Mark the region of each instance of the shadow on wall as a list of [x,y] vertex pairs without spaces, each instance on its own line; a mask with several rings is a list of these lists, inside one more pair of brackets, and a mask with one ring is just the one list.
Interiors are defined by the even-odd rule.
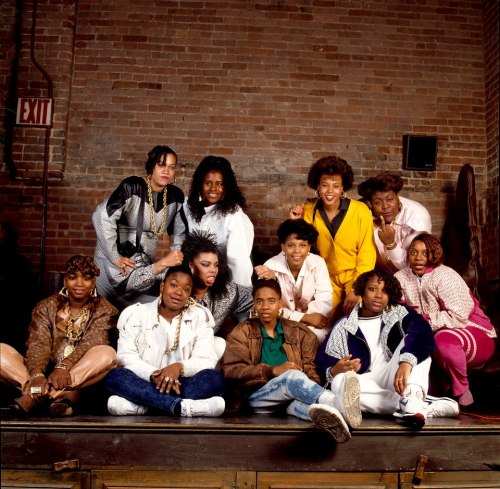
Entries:
[[0,309],[3,318],[0,322],[0,342],[8,343],[21,353],[25,352],[28,327],[30,322],[32,310],[37,301],[37,287],[38,283],[37,274],[31,272],[29,259],[18,253],[18,238],[17,233],[11,223],[3,221],[0,225]]

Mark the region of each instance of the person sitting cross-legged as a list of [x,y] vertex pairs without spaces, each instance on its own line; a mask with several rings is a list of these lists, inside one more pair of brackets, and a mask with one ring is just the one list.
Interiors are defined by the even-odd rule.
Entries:
[[354,374],[359,378],[361,411],[382,414],[392,414],[410,427],[419,429],[424,426],[426,418],[456,416],[459,412],[458,405],[454,400],[446,398],[435,398],[427,395],[432,352],[436,349],[431,327],[425,319],[409,307],[398,303],[402,295],[401,285],[394,276],[381,268],[360,275],[354,284],[354,292],[363,299],[349,315],[342,318],[335,324],[327,339],[321,346],[316,359],[319,372],[326,377],[334,394],[339,392],[346,376]]
[[317,425],[330,433],[337,442],[347,442],[350,438],[349,426],[357,427],[361,421],[358,399],[359,395],[359,385],[355,376],[345,378],[341,391],[337,396],[321,387],[314,363],[314,359],[318,346],[318,340],[305,324],[278,317],[282,305],[280,284],[274,279],[258,279],[253,288],[254,307],[259,318],[252,318],[241,323],[232,330],[226,338],[227,344],[223,360],[223,373],[235,392],[241,396],[237,401],[246,400],[250,408],[257,413],[270,413],[283,409],[289,414],[304,420],[313,420]]
[[116,352],[109,344],[109,333],[115,326],[118,310],[96,292],[96,277],[101,273],[91,256],[74,255],[65,263],[64,284],[62,290],[39,302],[33,310],[29,331],[26,359],[9,344],[0,343],[0,381],[18,388],[23,394],[14,400],[11,410],[17,417],[24,417],[36,412],[43,413],[45,407],[52,417],[72,416],[79,405],[81,391],[101,380],[115,366]]
[[161,285],[160,297],[157,302],[129,306],[120,315],[118,323],[119,334],[117,359],[119,367],[112,371],[106,380],[107,389],[112,394],[108,401],[108,411],[114,415],[138,415],[153,411],[173,416],[203,416],[212,417],[219,416],[224,412],[225,403],[221,395],[224,391],[224,379],[221,373],[215,369],[218,359],[214,340],[213,319],[209,311],[190,298],[193,282],[192,274],[188,266],[182,265],[169,268]]

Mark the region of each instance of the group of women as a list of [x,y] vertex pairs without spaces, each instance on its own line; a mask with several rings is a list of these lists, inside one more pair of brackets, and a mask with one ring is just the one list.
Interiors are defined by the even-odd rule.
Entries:
[[[66,265],[63,291],[39,303],[32,314],[26,358],[7,345],[1,344],[1,379],[20,388],[22,396],[16,399],[13,407],[21,416],[46,403],[54,417],[72,414],[80,388],[98,381],[117,365],[116,356],[107,338],[119,312],[130,305],[158,302],[157,325],[165,318],[169,327],[174,325],[175,311],[193,310],[192,303],[209,311],[211,332],[224,337],[233,325],[247,318],[254,303],[252,295],[252,274],[261,279],[277,279],[280,285],[283,316],[308,325],[322,345],[320,349],[319,374],[335,384],[330,373],[336,364],[360,372],[371,371],[366,359],[354,358],[344,340],[341,358],[330,354],[347,317],[354,333],[370,308],[365,303],[383,304],[377,329],[383,331],[386,311],[400,302],[418,312],[434,333],[434,361],[449,384],[449,392],[464,407],[473,403],[466,369],[482,364],[494,353],[496,332],[460,276],[444,264],[440,241],[431,235],[431,218],[423,205],[399,195],[404,183],[398,175],[382,174],[364,181],[357,187],[362,201],[346,197],[354,182],[352,167],[343,159],[335,156],[323,157],[311,166],[306,183],[315,191],[315,198],[293,206],[288,219],[278,230],[282,253],[262,264],[252,264],[254,226],[244,211],[246,203],[229,160],[216,156],[206,156],[195,169],[187,198],[175,184],[177,155],[169,146],[155,146],[148,154],[145,177],[126,177],[108,199],[98,205],[92,217],[97,237],[95,257],[73,256]],[[188,276],[189,301],[173,292],[165,296],[165,280],[177,266],[184,266]],[[183,380],[183,370],[169,370],[154,384],[169,391]],[[410,367],[394,371],[405,387],[419,355],[408,353]],[[366,286],[367,272],[374,281],[401,292],[389,294],[384,287]],[[216,363],[221,360],[224,347],[214,343]],[[182,321],[180,317],[172,341],[179,342]],[[174,412],[197,412],[198,408],[178,406]],[[357,336],[365,341],[368,334],[362,327]],[[162,371],[169,366],[159,363],[154,371]],[[122,363],[118,343],[118,365]]]

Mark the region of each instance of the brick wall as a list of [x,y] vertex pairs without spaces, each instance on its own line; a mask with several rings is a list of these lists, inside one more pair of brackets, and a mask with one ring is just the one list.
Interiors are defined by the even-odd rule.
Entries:
[[[142,174],[145,154],[155,144],[169,144],[180,156],[177,184],[187,192],[194,166],[207,154],[225,155],[232,163],[249,202],[248,213],[255,225],[257,251],[276,252],[275,227],[287,216],[289,205],[311,194],[305,184],[308,166],[321,156],[334,153],[343,156],[354,168],[356,183],[383,170],[399,172],[407,182],[402,194],[423,202],[431,211],[436,235],[441,231],[460,167],[467,161],[474,166],[478,192],[486,200],[498,199],[489,182],[493,166],[494,130],[486,111],[485,72],[483,8],[482,2],[431,0],[422,8],[420,1],[296,1],[157,1],[43,0],[38,3],[37,56],[54,81],[56,120],[50,139],[47,241],[47,269],[59,268],[72,252],[92,253],[95,239],[90,213],[128,174]],[[37,264],[40,221],[41,180],[43,129],[15,129],[14,155],[19,178],[9,182],[5,171],[0,172],[0,184],[8,190],[2,198],[1,219],[14,219],[21,234],[21,250]],[[437,171],[430,172],[402,171],[401,142],[403,134],[431,134],[439,136]],[[26,45],[30,27],[31,2],[25,0],[19,92],[42,96],[46,85],[30,63]],[[498,247],[498,222],[496,237],[484,233],[483,248],[488,251],[489,278],[498,277],[498,268],[490,258]],[[488,67],[499,62],[492,43]]]
[[482,263],[486,270],[490,279],[499,278],[499,251],[498,247],[499,227],[499,108],[500,104],[499,93],[500,80],[499,75],[499,0],[485,0],[485,75],[486,97],[486,149],[487,153],[486,162],[487,188],[482,199],[482,214],[486,217],[483,229],[482,252]]

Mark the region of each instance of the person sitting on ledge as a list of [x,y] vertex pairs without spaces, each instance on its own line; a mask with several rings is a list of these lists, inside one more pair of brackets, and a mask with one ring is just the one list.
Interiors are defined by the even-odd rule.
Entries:
[[94,258],[102,273],[97,281],[97,288],[100,293],[121,310],[125,307],[138,302],[144,303],[154,301],[158,295],[159,286],[167,268],[182,263],[182,255],[180,247],[185,237],[187,222],[182,209],[184,195],[180,188],[174,185],[177,166],[177,155],[170,147],[158,145],[150,149],[145,165],[146,176],[132,176],[125,178],[108,198],[97,206],[92,216],[97,239]]
[[209,309],[214,319],[214,332],[224,337],[224,328],[220,329],[228,318],[235,321],[234,325],[247,318],[253,304],[252,298],[251,287],[237,284],[230,280],[229,275],[222,256],[217,244],[215,235],[203,230],[198,230],[188,234],[181,248],[184,258],[184,262],[189,264],[194,280],[192,292],[192,297],[198,302]]
[[225,403],[222,397],[225,383],[222,374],[214,369],[218,360],[214,338],[212,315],[206,308],[196,303],[191,297],[193,282],[191,271],[185,264],[169,268],[161,285],[160,296],[156,302],[131,305],[121,313],[118,323],[119,334],[118,343],[118,367],[109,374],[106,380],[107,389],[112,394],[108,400],[108,411],[113,415],[141,415],[151,411],[169,415],[186,417],[197,416],[216,417],[224,413]]
[[358,192],[368,203],[371,208],[374,218],[374,236],[377,252],[376,267],[383,268],[392,273],[396,272],[407,265],[407,252],[413,238],[421,232],[431,233],[432,227],[430,214],[421,203],[398,195],[403,187],[403,180],[400,176],[391,174],[380,174],[363,182],[358,185]]
[[41,407],[48,403],[50,414],[55,417],[68,416],[72,414],[79,399],[80,390],[99,381],[115,366],[116,354],[115,350],[109,346],[109,331],[115,324],[118,310],[105,299],[97,295],[95,284],[100,271],[90,256],[75,255],[68,260],[65,266],[64,285],[61,291],[38,303],[33,310],[27,343],[26,359],[8,344],[0,344],[0,377],[2,381],[19,388],[23,395],[15,399],[11,409],[19,416],[26,416],[36,407]]
[[332,299],[333,293],[328,270],[325,260],[319,256],[310,252],[318,237],[318,232],[313,226],[302,219],[288,219],[281,223],[277,230],[277,234],[281,244],[282,253],[271,258],[262,265],[254,267],[256,274],[262,278],[276,278],[281,285],[283,306],[281,313],[282,317],[307,324],[316,335],[320,343],[325,339],[328,332],[333,311]]
[[346,442],[351,437],[348,424],[352,427],[357,427],[361,419],[357,394],[359,390],[355,380],[347,379],[337,396],[321,387],[320,380],[315,368],[314,360],[318,345],[318,340],[305,324],[278,317],[282,305],[280,284],[275,279],[258,279],[253,288],[254,307],[258,316],[245,321],[234,328],[227,338],[227,345],[223,360],[223,371],[225,376],[237,397],[240,393],[244,398],[236,398],[236,403],[246,400],[250,408],[257,413],[271,413],[281,409],[301,419],[314,422],[332,435],[337,442]]
[[427,396],[429,372],[431,361],[431,353],[436,349],[430,325],[418,314],[410,308],[398,303],[402,295],[401,286],[395,277],[381,268],[361,274],[354,284],[354,292],[363,299],[349,315],[344,317],[335,324],[327,339],[321,346],[316,359],[318,370],[331,385],[332,393],[339,394],[346,376],[354,374],[358,379],[360,390],[360,407],[362,412],[393,414],[409,427],[422,428],[427,417],[456,416],[459,412],[457,402],[447,398],[439,399]]
[[480,367],[494,354],[496,333],[492,323],[481,309],[477,300],[473,295],[462,277],[453,269],[443,265],[444,254],[439,239],[427,233],[421,233],[413,239],[408,252],[409,265],[395,274],[401,284],[403,291],[403,298],[407,305],[412,307],[428,321],[434,333],[437,347],[433,357],[435,363],[446,387],[443,391],[451,389],[451,394],[463,408],[472,405],[474,401],[469,385],[467,369],[471,367]]

